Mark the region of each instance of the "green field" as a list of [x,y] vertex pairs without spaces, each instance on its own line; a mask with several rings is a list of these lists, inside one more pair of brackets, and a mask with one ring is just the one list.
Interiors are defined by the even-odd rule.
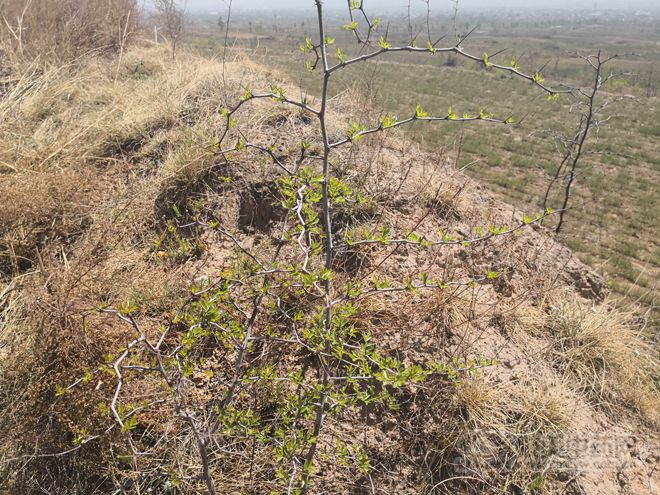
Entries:
[[[458,24],[462,30],[479,26],[462,47],[475,54],[504,52],[493,60],[507,65],[513,54],[527,73],[543,67],[543,74],[549,83],[588,87],[590,74],[585,62],[575,57],[573,52],[619,54],[610,69],[630,74],[612,79],[604,88],[600,99],[626,97],[602,111],[602,119],[612,115],[612,120],[590,135],[588,153],[580,162],[571,206],[561,238],[585,261],[607,277],[615,295],[648,308],[656,305],[656,286],[660,273],[660,250],[657,236],[660,172],[660,96],[660,24],[653,18],[607,14],[595,18],[566,13],[550,13],[543,15],[464,15]],[[559,162],[556,143],[543,130],[571,130],[579,117],[569,96],[550,103],[533,85],[453,55],[391,53],[372,61],[355,65],[334,77],[333,95],[354,87],[377,108],[401,116],[410,116],[418,103],[435,115],[445,115],[449,106],[457,113],[478,113],[481,108],[500,117],[524,118],[520,126],[483,125],[479,123],[418,123],[405,129],[405,134],[429,151],[455,155],[459,149],[458,165],[505,200],[525,211],[537,211],[549,177]],[[233,50],[248,53],[257,61],[282,71],[312,95],[320,93],[320,78],[304,69],[309,56],[298,50],[314,23],[302,17],[270,20],[237,16],[228,37]],[[208,22],[194,26],[191,42],[203,52],[220,53],[224,41],[220,30]],[[347,21],[337,14],[327,21],[337,45],[350,56],[358,53],[351,35],[339,28]],[[393,14],[387,37],[395,46],[407,43],[405,23]],[[450,18],[432,18],[432,33],[448,33],[447,40],[453,39],[453,25]],[[413,20],[420,31],[424,19]],[[562,204],[557,196],[551,205]]]

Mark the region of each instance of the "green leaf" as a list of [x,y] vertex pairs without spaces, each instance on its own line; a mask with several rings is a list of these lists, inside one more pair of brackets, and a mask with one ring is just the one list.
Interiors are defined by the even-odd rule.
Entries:
[[304,53],[310,53],[313,49],[314,48],[312,43],[311,38],[307,37],[305,43],[299,46],[300,50]]
[[89,436],[89,434],[85,428],[81,429],[78,435],[74,438],[73,442],[74,446],[78,446],[82,445],[86,441]]
[[382,118],[381,121],[381,125],[383,129],[387,129],[393,127],[396,123],[398,121],[397,117],[392,115],[393,114],[388,114]]
[[424,110],[423,109],[418,103],[416,106],[415,117],[418,118],[425,118],[429,116],[429,113]]
[[529,483],[528,488],[527,486],[529,492],[534,493],[541,489],[545,483],[545,479],[543,474],[541,474],[531,482]]
[[121,430],[122,432],[126,432],[130,431],[134,429],[138,426],[138,421],[137,417],[134,415],[125,420],[123,426]]
[[345,60],[345,56],[342,49],[341,48],[337,48],[337,56],[341,64],[343,65],[347,62]]
[[245,101],[251,99],[253,96],[253,94],[250,87],[248,86],[246,86],[244,94],[242,95],[240,99],[243,101]]
[[545,80],[541,73],[537,71],[534,75],[533,77],[533,81],[537,84],[542,84],[546,81]]
[[360,133],[366,128],[363,126],[361,126],[357,123],[353,123],[351,127],[349,128],[348,133],[348,137],[351,142],[355,142],[358,141],[364,137],[364,136],[360,135]]
[[271,91],[273,94],[273,99],[276,101],[283,102],[286,100],[284,88],[275,85],[271,87]]
[[486,67],[489,67],[493,64],[490,64],[489,59],[488,53],[484,52],[483,57],[483,62]]
[[386,40],[383,36],[381,36],[379,42],[381,49],[386,50],[390,49],[392,47],[391,43]]
[[325,40],[325,44],[327,45],[331,45],[335,43],[335,38],[330,37],[326,37]]
[[429,51],[430,52],[434,54],[437,50],[429,40],[427,43],[427,48]]
[[349,24],[343,25],[342,29],[343,28],[345,30],[356,31],[358,27],[358,23],[355,21],[354,21]]

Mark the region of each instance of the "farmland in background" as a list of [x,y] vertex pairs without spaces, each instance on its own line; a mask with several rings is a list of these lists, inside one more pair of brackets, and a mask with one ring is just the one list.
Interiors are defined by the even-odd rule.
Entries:
[[[475,55],[500,53],[493,61],[507,64],[513,55],[525,71],[532,72],[541,67],[548,82],[586,86],[590,84],[588,67],[570,51],[579,47],[582,54],[591,54],[600,49],[607,54],[620,53],[612,68],[632,75],[613,79],[604,90],[605,96],[626,96],[624,100],[606,109],[602,115],[614,118],[590,137],[590,152],[580,165],[572,205],[561,239],[586,262],[605,275],[617,297],[641,303],[644,308],[655,307],[660,269],[660,248],[657,235],[660,206],[660,17],[645,12],[549,12],[529,14],[523,12],[460,14],[455,25],[450,15],[431,15],[432,37],[447,36],[439,45],[451,45],[455,33],[477,28],[462,46]],[[441,54],[391,54],[374,62],[362,63],[340,73],[331,92],[336,94],[354,87],[379,108],[403,118],[412,115],[417,104],[435,115],[445,115],[450,106],[456,114],[477,114],[481,109],[500,117],[514,116],[522,125],[508,126],[448,123],[414,125],[403,131],[426,150],[452,154],[464,170],[508,202],[527,212],[538,211],[549,176],[559,162],[556,144],[544,131],[553,130],[570,131],[579,117],[566,96],[555,103],[546,101],[531,85],[509,80],[509,75],[483,68],[483,64]],[[314,32],[313,19],[304,13],[263,15],[237,13],[233,18],[229,35],[229,56],[236,51],[250,53],[255,59],[281,71],[313,96],[320,92],[320,80],[304,68],[309,56],[298,50],[302,41]],[[224,36],[216,22],[219,14],[197,16],[189,39],[201,52],[221,54]],[[342,12],[326,19],[336,43],[330,48],[341,47],[349,56],[357,54],[351,35],[340,27],[348,21]],[[404,11],[381,14],[383,25],[398,26],[398,31],[390,29],[387,39],[394,45],[405,44],[409,37]],[[425,16],[414,16],[410,24],[424,46],[427,40]],[[551,205],[559,206],[559,197]]]

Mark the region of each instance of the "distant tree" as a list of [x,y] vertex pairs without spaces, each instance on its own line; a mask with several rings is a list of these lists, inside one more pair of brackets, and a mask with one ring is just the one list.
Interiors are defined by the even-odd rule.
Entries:
[[154,0],[154,4],[157,14],[157,22],[161,25],[163,30],[171,45],[172,59],[175,59],[176,50],[184,29],[184,8],[180,7],[178,0]]
[[220,30],[224,30],[225,28],[225,22],[223,16],[219,16],[217,23]]
[[588,138],[592,133],[596,133],[618,115],[602,116],[603,110],[622,100],[634,98],[628,95],[620,96],[608,96],[601,101],[597,101],[603,86],[616,77],[631,76],[627,73],[610,72],[605,75],[606,67],[612,60],[616,59],[619,55],[604,57],[599,49],[598,54],[585,56],[578,54],[577,56],[585,61],[592,70],[592,86],[587,90],[576,88],[573,92],[577,100],[571,106],[580,112],[580,117],[572,136],[568,136],[560,132],[550,132],[561,151],[561,160],[548,184],[543,201],[543,208],[547,209],[556,187],[561,189],[562,204],[558,216],[558,222],[554,228],[556,233],[561,232],[572,195],[573,186],[578,174],[578,167],[585,155],[592,153],[588,148]]

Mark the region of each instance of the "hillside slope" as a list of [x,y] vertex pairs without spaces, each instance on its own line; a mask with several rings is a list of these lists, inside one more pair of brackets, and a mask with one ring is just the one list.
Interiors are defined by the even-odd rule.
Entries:
[[[187,53],[174,63],[160,48],[134,48],[120,60],[87,59],[70,66],[26,69],[10,76],[0,99],[0,441],[0,487],[8,493],[198,493],[214,489],[219,493],[473,493],[651,494],[659,486],[657,358],[628,313],[610,306],[602,280],[522,213],[494,199],[455,169],[449,156],[427,155],[395,132],[370,137],[341,150],[333,162],[335,233],[342,246],[331,274],[317,268],[323,255],[303,233],[313,226],[318,207],[318,132],[314,122],[298,111],[268,100],[252,101],[237,113],[232,139],[252,145],[223,153],[217,143],[225,122],[222,109],[234,106],[247,86],[264,91],[280,83],[279,76],[244,59],[225,65]],[[332,336],[316,333],[321,303],[317,287],[324,282],[333,284],[338,300]],[[345,95],[333,102],[332,135],[344,136],[361,95]],[[342,373],[323,383],[320,371],[332,361]],[[324,427],[315,428],[320,404]]]

